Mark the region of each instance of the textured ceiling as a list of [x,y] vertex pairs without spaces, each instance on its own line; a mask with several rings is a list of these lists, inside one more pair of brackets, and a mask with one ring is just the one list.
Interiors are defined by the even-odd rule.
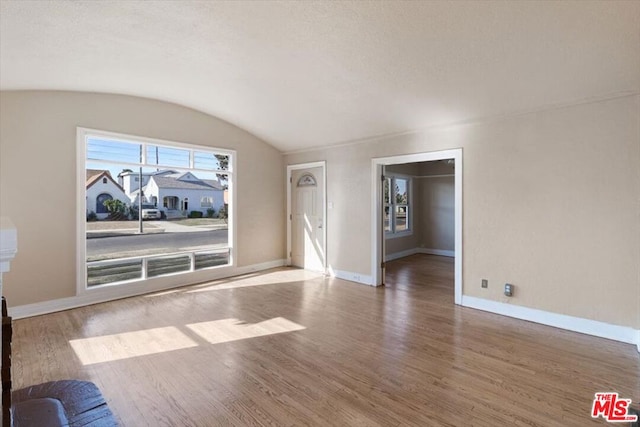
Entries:
[[127,94],[169,101],[197,109],[226,120],[257,135],[284,152],[486,117],[530,110],[613,95],[640,91],[640,2],[436,2],[358,2],[73,1],[2,1],[0,13],[0,88],[73,90]]

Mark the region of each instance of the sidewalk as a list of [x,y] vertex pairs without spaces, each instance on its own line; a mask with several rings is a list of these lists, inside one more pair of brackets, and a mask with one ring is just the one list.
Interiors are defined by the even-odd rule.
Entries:
[[[181,233],[202,232],[229,228],[227,224],[222,224],[199,226],[187,226],[174,223],[170,221],[144,221],[143,226],[143,230],[144,234],[171,233]],[[86,233],[87,239],[110,237],[133,235],[139,234],[138,231],[138,227],[134,228],[101,230],[87,230]],[[146,227],[146,225],[150,225],[152,227]]]

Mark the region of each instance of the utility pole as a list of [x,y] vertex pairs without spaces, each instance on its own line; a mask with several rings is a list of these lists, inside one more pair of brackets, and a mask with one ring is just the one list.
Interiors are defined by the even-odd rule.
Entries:
[[139,233],[143,235],[142,207],[142,203],[143,193],[142,186],[143,188],[142,173],[142,167],[140,167],[139,170],[139,188],[138,203],[139,229]]

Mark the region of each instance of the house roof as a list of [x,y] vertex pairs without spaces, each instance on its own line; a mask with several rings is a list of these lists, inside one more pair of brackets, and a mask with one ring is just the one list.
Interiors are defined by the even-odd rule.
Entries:
[[223,190],[224,189],[224,185],[222,185],[219,181],[215,180],[201,180],[203,181],[212,187],[219,190]]
[[86,174],[87,178],[85,188],[88,189],[105,176],[109,180],[124,193],[125,193],[124,189],[114,180],[108,170],[103,170],[87,169]]
[[102,173],[106,172],[110,174],[111,173],[107,170],[101,169],[86,169],[86,182],[88,183],[90,179],[102,174]]
[[215,187],[206,182],[202,180],[196,181],[188,181],[178,180],[174,178],[161,176],[154,176],[150,179],[153,179],[159,188],[168,189],[198,190],[219,190],[220,188]]
[[640,91],[640,1],[543,2],[501,1],[465,2],[455,1],[389,2],[348,1],[274,2],[182,2],[0,1],[0,90],[73,90],[132,95],[176,103],[216,116],[246,130],[286,152],[469,121],[560,106]]

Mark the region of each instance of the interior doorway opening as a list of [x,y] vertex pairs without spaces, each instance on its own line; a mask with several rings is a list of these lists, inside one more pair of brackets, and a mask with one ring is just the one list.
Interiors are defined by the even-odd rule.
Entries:
[[385,285],[387,262],[402,259],[403,263],[394,263],[393,280],[398,280],[398,266],[402,265],[406,271],[418,271],[407,263],[413,261],[431,265],[435,269],[449,268],[452,272],[453,282],[453,299],[456,304],[461,304],[462,296],[462,149],[442,151],[373,159],[372,176],[374,190],[372,212],[372,235],[374,243],[372,253],[373,276],[377,285]]

